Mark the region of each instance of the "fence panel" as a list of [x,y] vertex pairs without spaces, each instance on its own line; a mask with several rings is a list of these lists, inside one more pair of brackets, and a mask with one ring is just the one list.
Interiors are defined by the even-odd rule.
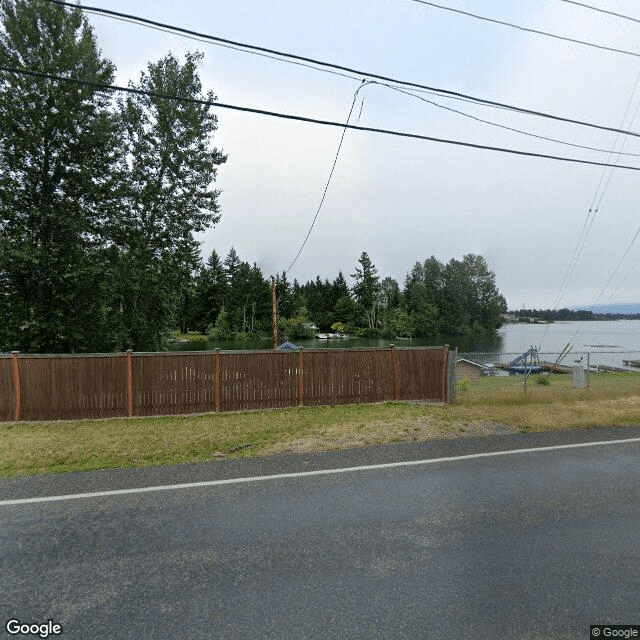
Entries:
[[247,352],[221,353],[221,411],[249,410],[295,406],[299,405],[298,390],[298,362],[299,354],[292,352],[278,352],[265,351],[261,352]]
[[15,385],[13,375],[13,363],[11,357],[0,357],[0,422],[14,420],[14,415],[16,398],[15,397]]
[[394,399],[394,373],[391,350],[386,349],[354,350],[345,350],[332,349],[324,351],[304,351],[304,405],[324,405],[377,402]]
[[[20,420],[78,419],[128,416],[131,401],[131,416],[186,414],[288,407],[300,405],[327,405],[378,402],[397,398],[401,400],[429,399],[445,402],[449,400],[448,370],[450,354],[446,348],[409,349],[333,349],[296,352],[203,352],[154,354],[38,355],[20,355],[17,359],[20,382]],[[4,355],[0,360],[0,421],[14,420],[16,403],[13,359]],[[129,396],[129,380],[133,390]]]
[[447,348],[424,348],[422,349],[397,349],[400,397],[401,400],[433,400],[443,402],[448,402],[448,391],[447,387],[449,352]]
[[133,387],[133,416],[203,413],[215,411],[215,354],[209,353],[147,354],[138,353],[132,355]]
[[29,356],[20,356],[19,363],[22,402],[20,416],[22,420],[44,420],[96,418],[121,416],[126,415],[126,361],[123,355],[87,356]]

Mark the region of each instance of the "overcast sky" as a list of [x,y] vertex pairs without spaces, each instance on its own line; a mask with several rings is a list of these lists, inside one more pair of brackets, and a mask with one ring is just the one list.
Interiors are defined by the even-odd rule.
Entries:
[[[616,169],[603,194],[609,175],[599,168],[347,130],[328,195],[306,247],[288,275],[301,281],[353,273],[360,253],[366,249],[382,276],[391,275],[401,283],[414,262],[434,255],[443,262],[474,252],[485,256],[510,307],[553,307],[593,199],[603,197],[583,252],[559,306],[594,304],[640,225],[640,172]],[[619,127],[628,108],[626,127],[640,132],[640,118],[630,125],[640,99],[640,85],[633,93],[640,69],[640,58],[590,49],[435,9],[410,0],[326,0],[314,3],[291,0],[186,0],[90,0],[89,4],[126,12],[231,39],[541,111]],[[216,145],[230,155],[218,174],[222,211],[221,222],[200,237],[205,258],[214,248],[223,258],[233,245],[242,259],[258,263],[266,276],[286,269],[294,258],[318,207],[340,141],[341,129],[220,110]],[[200,72],[205,88],[213,90],[221,102],[344,122],[360,82],[90,14],[104,55],[117,64],[119,84],[138,77],[145,65],[170,51],[179,56],[195,48],[205,53]],[[471,120],[376,84],[362,88],[351,123],[476,143],[600,161],[612,160],[606,154],[548,142]],[[596,13],[559,0],[442,0],[443,4],[526,26],[617,48],[640,51],[640,24]],[[639,139],[526,116],[428,95],[423,97],[499,124],[583,145],[640,154]],[[640,257],[640,242],[634,245],[599,302],[622,302],[637,302],[638,268],[617,288]],[[590,4],[640,18],[638,0],[591,0]],[[640,156],[613,156],[612,161],[640,166]]]

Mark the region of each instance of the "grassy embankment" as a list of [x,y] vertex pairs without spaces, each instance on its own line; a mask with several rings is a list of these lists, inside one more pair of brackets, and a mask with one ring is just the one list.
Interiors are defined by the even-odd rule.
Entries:
[[202,341],[206,342],[208,340],[207,335],[194,331],[189,331],[186,333],[182,333],[178,330],[171,331],[171,337],[175,340],[183,342],[197,342]]
[[[197,416],[34,423],[0,424],[0,476],[6,476],[165,464],[237,457],[258,456],[288,451],[299,452],[344,448],[387,442],[425,440],[434,438],[605,425],[640,424],[640,374],[607,374],[591,375],[589,391],[572,389],[571,376],[553,376],[551,385],[541,386],[531,379],[525,396],[521,378],[484,378],[476,383],[462,382],[455,406],[399,403],[304,408]],[[247,444],[252,447],[230,450]]]

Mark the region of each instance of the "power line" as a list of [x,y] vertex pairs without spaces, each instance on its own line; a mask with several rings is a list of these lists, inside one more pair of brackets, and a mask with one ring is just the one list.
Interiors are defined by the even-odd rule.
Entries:
[[[639,226],[631,240],[613,272],[599,293],[594,303],[588,309],[594,310],[596,306],[621,266],[640,234],[640,226]],[[574,342],[584,327],[585,321],[582,322],[572,337],[570,342]]]
[[[373,81],[364,82],[356,89],[346,122],[348,123],[352,115],[358,94],[366,85],[374,84],[391,89],[420,100],[440,108],[465,116],[477,121],[538,138],[551,141],[591,150],[599,151],[611,154],[611,150],[597,149],[593,148],[553,139],[497,124],[445,106],[390,85]],[[289,266],[285,271],[286,275],[292,268],[301,254],[309,238],[324,202],[327,194],[328,188],[332,179],[343,143],[346,131],[344,127],[340,140],[330,173],[320,202],[306,236],[293,260]],[[361,116],[364,99],[360,111]],[[636,156],[640,154],[628,154]]]
[[574,5],[604,14],[606,14],[623,19],[635,22],[640,24],[640,19],[633,17],[620,13],[609,10],[604,9],[590,5],[585,3],[572,0],[559,0],[566,3]]
[[383,134],[399,137],[433,142],[527,157],[531,157],[594,166],[613,167],[635,171],[640,171],[640,166],[618,165],[583,159],[513,149],[479,144],[458,140],[441,138],[419,134],[394,130],[360,126],[297,115],[289,114],[195,98],[191,98],[151,91],[100,83],[74,78],[65,77],[48,73],[10,67],[0,66],[0,71],[80,85],[89,86],[101,91],[116,91],[139,95],[147,95],[162,99],[178,101],[268,116],[282,119],[305,122],[318,125],[344,128],[366,132]]
[[[610,170],[608,178],[602,190],[600,190],[608,168],[604,168],[601,174],[600,179],[597,185],[582,229],[572,256],[571,260],[556,301],[556,308],[565,293],[583,250],[600,207],[613,175],[614,169]],[[637,77],[632,91],[623,116],[621,122],[621,126],[625,122],[640,80],[640,72]],[[609,155],[609,161],[613,155],[618,141],[619,135],[616,135],[611,151]],[[640,105],[639,101],[630,124],[632,125],[637,116]],[[619,157],[626,142],[626,138],[624,138],[619,151],[615,155]]]
[[[614,170],[612,167],[604,188],[600,191],[607,169],[603,168],[602,172],[583,226],[578,238],[574,251],[554,305],[554,310],[558,308],[560,301],[565,293],[583,250],[600,207],[613,175]],[[593,309],[602,296],[625,259],[636,240],[640,231],[639,227],[623,256],[609,279],[591,307]],[[639,72],[622,118],[621,127],[625,122],[640,80],[640,72]],[[638,114],[640,107],[639,100],[629,126],[632,126]],[[619,136],[616,135],[609,158],[613,157]],[[626,142],[627,138],[625,137],[616,155],[619,157]],[[573,342],[579,334],[584,324],[584,321],[570,341]],[[548,331],[548,325],[546,326],[542,341],[546,338]],[[601,195],[598,200],[598,191]]]
[[[292,262],[286,270],[284,274],[289,273],[301,254],[309,238],[324,202],[334,173],[345,136],[347,128],[344,127],[329,176],[324,188],[323,194],[311,224],[305,238]],[[348,123],[351,117],[357,98],[359,91],[368,83],[363,81],[363,83],[356,89],[346,122]]]
[[638,259],[627,273],[618,284],[606,300],[607,304],[611,300],[631,274],[640,264],[640,259]]
[[[446,106],[395,86],[381,83],[374,83],[415,98],[429,104],[441,109],[458,114],[478,122],[492,126],[538,139],[582,149],[603,153],[611,154],[611,150],[588,146],[537,134],[484,119],[454,108]],[[640,153],[623,152],[619,152],[620,155],[640,157]]]
[[61,0],[47,0],[58,5],[103,15],[119,20],[123,20],[195,37],[210,42],[261,54],[267,54],[271,57],[276,56],[283,61],[309,64],[319,71],[342,72],[355,79],[366,78],[380,80],[393,84],[434,93],[455,99],[469,100],[478,104],[505,109],[529,115],[596,129],[640,137],[640,133],[624,131],[607,126],[516,106],[474,96],[451,90],[444,89],[409,81],[405,81],[382,75],[322,61],[307,57],[218,37],[132,15],[98,7],[77,5]]
[[619,54],[636,57],[640,57],[640,53],[603,45],[559,35],[553,33],[535,29],[496,19],[491,18],[463,10],[454,8],[425,0],[410,0],[414,2],[442,10],[462,15],[483,21],[519,30],[525,32],[560,40],[562,41]]
[[176,26],[166,25],[135,16],[124,17],[128,15],[108,10],[75,5],[66,2],[55,0],[47,0],[53,3],[85,11],[90,14],[101,15],[106,12],[105,16],[124,22],[140,26],[141,25],[160,32],[176,35],[177,34],[184,38],[206,44],[211,44],[221,47],[266,58],[323,72],[350,79],[354,79],[354,74],[341,72],[329,69],[321,69],[311,64],[296,60],[284,59],[278,55],[264,52],[258,50],[252,51],[245,48],[250,45],[235,44],[230,41],[226,43],[222,41],[212,41],[213,36],[201,35]]

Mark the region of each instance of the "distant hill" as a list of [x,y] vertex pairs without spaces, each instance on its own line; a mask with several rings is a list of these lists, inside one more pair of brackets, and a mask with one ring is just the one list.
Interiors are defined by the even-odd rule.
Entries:
[[614,320],[619,319],[640,319],[640,303],[600,304],[593,309],[582,307],[563,308],[554,310],[546,309],[522,309],[510,312],[504,316],[506,322],[534,322],[543,321],[547,322],[564,321]]
[[616,304],[609,304],[597,305],[592,308],[588,306],[581,306],[571,307],[571,310],[591,310],[595,314],[623,314],[627,315],[636,314],[640,314],[640,303],[618,303]]

